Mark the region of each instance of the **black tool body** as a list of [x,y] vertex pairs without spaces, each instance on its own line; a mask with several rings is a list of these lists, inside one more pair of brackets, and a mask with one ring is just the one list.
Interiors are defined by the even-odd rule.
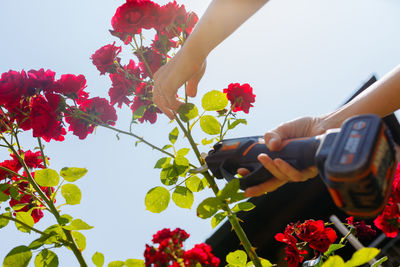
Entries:
[[279,151],[270,151],[263,141],[262,136],[247,137],[230,139],[223,140],[214,145],[214,149],[210,151],[205,160],[209,169],[211,170],[215,177],[220,179],[224,178],[229,181],[235,178],[238,168],[247,168],[251,172],[240,179],[240,188],[244,190],[248,187],[254,186],[266,181],[272,177],[272,174],[258,161],[257,156],[262,153],[268,154],[272,159],[279,158],[283,159],[297,169],[303,169],[310,166],[315,165],[315,154],[318,148],[320,142],[317,137],[302,139],[293,139],[284,143]]

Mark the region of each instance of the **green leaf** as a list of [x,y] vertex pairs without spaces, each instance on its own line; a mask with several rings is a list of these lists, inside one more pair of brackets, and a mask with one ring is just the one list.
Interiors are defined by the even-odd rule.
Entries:
[[225,94],[221,92],[216,90],[212,90],[204,95],[202,99],[202,107],[207,111],[216,111],[224,109],[227,105],[228,104],[228,100]]
[[175,156],[179,157],[183,157],[189,153],[190,149],[188,148],[181,148],[183,149],[179,149],[177,152],[177,155]]
[[191,191],[194,192],[198,192],[202,190],[206,187],[206,179],[203,179],[203,180],[196,176],[190,176],[185,182],[186,187]]
[[43,240],[44,243],[47,244],[52,244],[58,242],[59,239],[66,239],[66,237],[64,231],[63,231],[61,226],[57,224],[50,226],[43,232],[49,235],[51,235],[51,237],[49,237]]
[[[22,222],[31,227],[33,227],[34,223],[34,221],[31,215],[31,212],[25,212],[19,211],[21,212],[17,212],[15,217],[16,217],[17,220]],[[23,225],[17,222],[15,222],[15,224],[18,230],[22,231],[20,232],[25,232],[29,233],[31,230]]]
[[14,248],[8,253],[4,259],[3,263],[3,267],[27,267],[32,257],[32,253],[28,247],[24,246],[19,246]]
[[1,191],[0,192],[0,203],[7,201],[10,197],[9,195],[5,194]]
[[233,266],[238,267],[246,266],[247,260],[247,253],[241,250],[237,250],[234,252],[232,252],[227,255],[226,258],[227,263],[229,263],[229,265],[233,267]]
[[29,205],[29,203],[20,203],[22,204],[17,204],[12,207],[14,211],[18,211]]
[[371,267],[377,267],[379,266],[384,262],[388,260],[388,258],[389,257],[385,256],[375,262]]
[[13,186],[11,187],[10,188],[10,194],[13,199],[17,199],[19,197],[19,193],[17,189],[15,189],[17,188]]
[[102,267],[104,264],[104,255],[102,253],[98,252],[96,252],[92,257],[92,261],[96,266],[97,267]]
[[171,158],[169,157],[164,157],[159,159],[154,167],[155,168],[161,169],[166,167],[168,163],[169,165]]
[[247,125],[247,121],[244,119],[237,119],[232,123],[228,123],[228,129],[234,129],[237,125],[242,124],[243,124]]
[[139,119],[142,118],[146,110],[146,106],[144,105],[141,106],[135,110],[135,112],[133,114],[133,120]]
[[[261,265],[263,267],[269,267],[274,266],[271,262],[265,259],[261,258],[260,257]],[[252,261],[249,261],[246,266],[247,267],[253,267],[255,266]]]
[[346,266],[359,266],[364,264],[368,262],[373,259],[373,258],[379,254],[380,250],[376,248],[362,248],[354,253],[350,260],[346,262]]
[[37,183],[41,186],[48,187],[57,186],[60,178],[58,173],[55,170],[51,169],[43,169],[41,170],[36,170],[35,173],[35,177],[34,177]]
[[65,180],[69,182],[73,182],[81,178],[88,172],[87,169],[83,168],[71,167],[65,167],[61,169],[60,174]]
[[148,191],[145,198],[145,205],[147,210],[154,213],[159,213],[166,209],[168,206],[170,199],[170,194],[168,190],[163,187],[158,186]]
[[345,246],[342,244],[331,244],[328,249],[324,254],[326,257],[329,257],[332,253],[341,248]]
[[163,184],[168,186],[173,185],[177,182],[179,174],[178,174],[176,169],[174,166],[174,165],[168,163],[162,170],[160,176],[161,181]]
[[145,264],[143,260],[135,259],[129,259],[125,261],[125,265],[128,267],[145,267]]
[[68,226],[64,226],[63,228],[69,230],[88,230],[93,228],[94,227],[87,224],[87,223],[80,219],[74,219]]
[[112,262],[111,262],[106,266],[111,267],[123,267],[125,263],[122,261],[114,261]]
[[72,231],[74,232],[71,232],[72,236],[76,243],[80,251],[83,251],[86,247],[86,240],[85,236],[81,233],[76,231]]
[[343,260],[340,256],[334,255],[336,256],[330,256],[326,262],[325,261],[321,267],[345,267],[345,264]]
[[204,219],[209,218],[215,214],[220,208],[223,203],[221,200],[215,197],[211,197],[204,199],[199,205],[197,209],[197,216]]
[[203,146],[204,145],[207,145],[213,143],[214,142],[214,138],[212,138],[209,140],[206,138],[205,137],[202,141]]
[[229,202],[229,203],[233,203],[246,199],[246,198],[243,192],[238,192],[232,196],[231,197],[230,201]]
[[196,118],[198,115],[199,114],[198,111],[197,107],[192,103],[186,103],[182,105],[181,105],[178,110],[179,117],[180,117],[182,121],[187,122],[188,122],[192,119]]
[[163,145],[162,150],[166,150],[173,147],[172,145],[168,144],[164,146]]
[[190,163],[188,159],[184,157],[176,157],[174,160],[174,161],[173,165],[177,174],[183,176],[183,178],[189,169],[189,167]]
[[243,202],[236,204],[232,209],[233,212],[245,211],[249,211],[255,208],[255,205],[253,203],[249,202]]
[[210,115],[204,115],[200,120],[200,126],[202,130],[206,133],[210,135],[214,135],[219,134],[221,130],[221,126],[217,119]]
[[49,250],[45,249],[44,248],[36,257],[34,263],[35,263],[35,267],[56,267],[59,265],[59,261],[57,255],[53,252]]
[[[8,225],[9,221],[9,219],[4,218],[0,218],[0,229]],[[11,212],[6,212],[8,213],[1,214],[8,217],[12,217],[12,216]]]
[[178,207],[190,209],[193,203],[194,199],[193,194],[188,188],[181,186],[177,186],[172,195],[172,198],[174,202]]
[[72,205],[76,205],[80,203],[81,197],[81,192],[77,185],[71,184],[66,184],[61,187],[61,193],[62,195],[65,199],[67,204]]
[[221,212],[216,214],[212,217],[211,222],[212,229],[213,228],[215,228],[219,223],[223,221],[226,217],[227,216],[225,212]]
[[69,223],[73,218],[73,217],[67,214],[64,214],[60,216],[57,220],[60,225],[65,225]]
[[179,131],[177,127],[175,127],[169,134],[169,139],[172,144],[176,144],[175,143],[179,135]]
[[226,184],[224,188],[217,193],[217,197],[222,200],[230,199],[232,197],[236,195],[239,189],[240,185],[240,183],[238,179],[234,179],[232,180]]

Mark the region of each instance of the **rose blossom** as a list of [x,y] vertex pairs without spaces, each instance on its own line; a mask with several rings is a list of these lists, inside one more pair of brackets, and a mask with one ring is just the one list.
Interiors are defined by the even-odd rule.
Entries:
[[100,75],[104,75],[107,72],[114,73],[116,69],[115,65],[114,64],[115,59],[119,64],[120,60],[121,59],[116,56],[121,52],[121,47],[117,47],[115,46],[115,42],[111,44],[106,45],[95,51],[95,53],[91,56],[92,62],[100,72]]
[[238,83],[232,83],[225,89],[223,89],[223,92],[227,94],[227,97],[233,107],[233,112],[242,111],[246,112],[244,113],[249,113],[249,108],[254,106],[251,104],[255,102],[255,95],[253,94],[253,90],[250,86],[250,85],[246,83],[242,85]]
[[81,92],[83,91],[86,86],[86,80],[84,76],[85,75],[79,75],[77,76],[73,74],[63,74],[60,79],[56,81],[56,85],[55,92],[60,93],[64,95],[75,99],[79,97]]

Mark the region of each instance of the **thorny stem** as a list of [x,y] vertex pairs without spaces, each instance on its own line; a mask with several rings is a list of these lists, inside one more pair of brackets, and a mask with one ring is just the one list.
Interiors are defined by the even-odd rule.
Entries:
[[41,142],[41,138],[39,137],[37,137],[38,142],[41,153],[42,158],[44,167],[47,168],[46,158],[44,153],[43,151],[43,147]]
[[0,218],[2,218],[13,221],[19,224],[20,224],[26,228],[35,232],[42,235],[43,236],[49,236],[49,234],[47,234],[27,224],[13,217],[2,215],[4,214],[0,214]]
[[[17,157],[24,169],[27,174],[28,177],[26,177],[28,181],[33,187],[40,196],[45,202],[49,208],[51,213],[52,213],[57,220],[57,222],[60,217],[60,215],[52,200],[49,199],[36,182],[32,176],[29,170],[29,169],[24,161],[11,144],[2,136],[2,138],[12,151]],[[84,258],[75,241],[72,236],[71,232],[63,228],[63,231],[66,236],[68,241],[69,241],[69,245],[68,246],[70,247],[81,266],[88,266]]]
[[[223,205],[223,210],[229,213],[228,218],[232,226],[242,245],[246,251],[253,263],[257,267],[262,267],[261,262],[250,242],[247,237],[236,216],[232,211],[227,203]],[[180,127],[184,132],[196,155],[200,163],[200,164],[204,164],[204,160],[202,159],[199,151],[197,146],[190,133],[185,128],[183,124],[175,114],[175,118]],[[216,184],[213,178],[208,171],[203,173],[215,195],[219,192],[218,186]]]

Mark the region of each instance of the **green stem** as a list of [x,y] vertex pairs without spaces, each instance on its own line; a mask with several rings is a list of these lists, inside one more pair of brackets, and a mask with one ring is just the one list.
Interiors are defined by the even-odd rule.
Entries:
[[41,138],[39,137],[37,137],[38,142],[41,153],[42,158],[43,160],[43,164],[46,169],[47,167],[46,158],[44,153],[43,151],[43,147],[41,142]]
[[[262,267],[261,262],[247,237],[236,216],[229,207],[227,203],[223,206],[223,210],[229,213],[228,218],[243,247],[256,267]],[[175,114],[175,119],[182,130],[185,134],[195,153],[200,163],[200,164],[204,164],[204,160],[202,158],[197,146],[190,133],[185,128],[183,124]],[[218,187],[215,182],[214,178],[212,177],[208,171],[203,173],[215,195],[217,195],[219,191]]]
[[6,216],[2,214],[0,214],[0,218],[2,218],[16,222],[16,223],[20,224],[26,228],[31,230],[37,233],[42,235],[43,236],[49,236],[49,234],[47,234],[27,224],[13,217]]
[[134,41],[136,48],[136,52],[137,50],[144,63],[150,75],[150,77],[153,81],[153,74],[148,64],[146,59],[144,57],[141,49],[143,48],[141,47],[139,47],[136,40],[136,39],[134,35],[133,40]]
[[[26,177],[28,181],[33,187],[40,196],[45,202],[50,210],[50,212],[54,215],[57,220],[57,222],[60,217],[60,215],[53,202],[49,199],[36,182],[32,176],[29,170],[29,169],[24,161],[11,144],[9,144],[7,140],[3,137],[2,138],[6,143],[12,151],[17,157],[24,169],[27,174],[28,177]],[[72,236],[71,232],[63,228],[64,234],[66,235],[67,239],[69,242],[69,247],[70,247],[81,266],[88,266],[83,257],[83,256],[76,243]]]

